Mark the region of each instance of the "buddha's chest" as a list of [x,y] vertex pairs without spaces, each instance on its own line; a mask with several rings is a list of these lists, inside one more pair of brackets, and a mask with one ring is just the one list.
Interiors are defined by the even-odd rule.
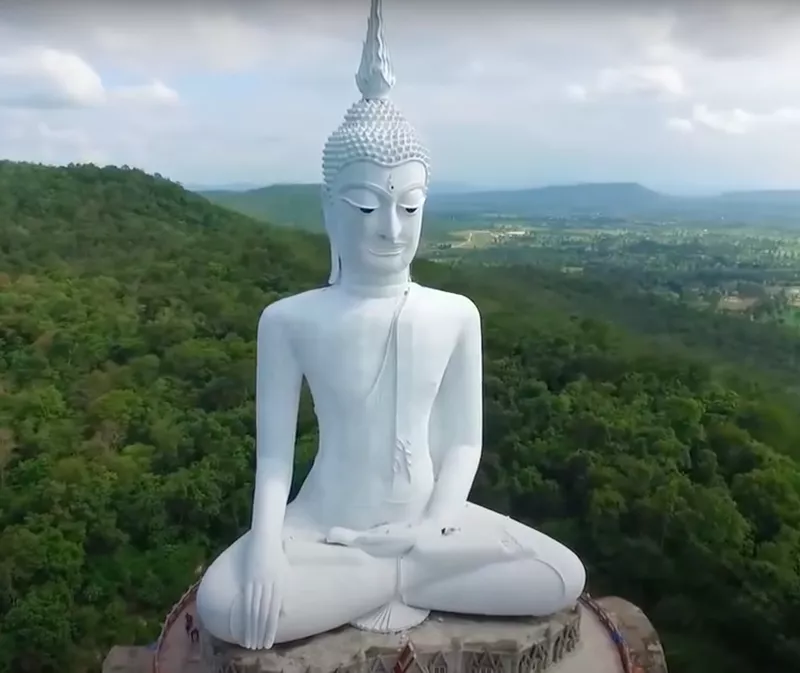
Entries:
[[407,405],[409,399],[422,404],[433,401],[456,341],[456,326],[443,323],[431,314],[431,309],[411,301],[403,303],[396,299],[367,300],[357,306],[346,306],[337,311],[330,311],[297,339],[297,355],[316,400],[324,393],[336,396],[340,402],[353,402],[402,397]]

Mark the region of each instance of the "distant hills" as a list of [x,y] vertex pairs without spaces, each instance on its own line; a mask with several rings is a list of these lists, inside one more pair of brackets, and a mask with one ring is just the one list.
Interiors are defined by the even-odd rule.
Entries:
[[217,185],[204,185],[188,183],[182,185],[184,189],[197,193],[200,192],[227,191],[232,191],[239,192],[257,189],[262,186],[256,183],[240,182],[235,182],[233,183],[229,183]]
[[648,209],[668,201],[669,197],[635,183],[590,183],[586,184],[548,186],[534,189],[481,191],[457,194],[443,194],[430,199],[427,208],[431,212],[513,215],[559,215],[596,213],[609,216],[627,212]]
[[731,221],[800,220],[800,190],[786,190],[729,192],[713,196],[699,197],[676,196],[655,191],[637,183],[590,183],[519,190],[502,190],[471,192],[464,194],[443,194],[429,200],[427,212],[466,215],[489,215],[530,217],[545,216],[597,216],[604,217],[724,220]]
[[800,203],[800,190],[763,190],[761,191],[749,191],[727,192],[723,193],[719,198],[730,202],[739,202],[779,204],[784,204],[791,205],[795,207]]
[[321,204],[320,192],[322,187],[318,184],[278,184],[244,191],[224,190],[203,191],[199,193],[213,203],[241,213],[262,221],[314,231],[322,231]]
[[[514,190],[485,190],[473,191],[464,185],[442,183],[431,190],[426,209],[436,228],[457,228],[464,225],[464,219],[490,216],[507,217],[606,217],[656,219],[718,220],[748,222],[784,222],[800,220],[800,190],[738,191],[703,197],[686,197],[667,194],[650,189],[638,183],[589,183]],[[316,184],[284,184],[242,191],[228,190],[200,190],[201,194],[212,202],[261,220],[317,231],[321,230],[320,186]]]

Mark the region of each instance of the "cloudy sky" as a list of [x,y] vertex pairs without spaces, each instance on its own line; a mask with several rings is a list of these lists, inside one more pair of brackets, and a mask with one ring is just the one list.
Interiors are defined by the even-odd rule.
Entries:
[[[430,144],[436,180],[506,187],[594,181],[638,181],[652,187],[681,192],[744,188],[800,188],[800,1],[653,1],[384,0],[386,34],[398,80],[393,98]],[[0,0],[0,156],[51,163],[83,161],[134,165],[191,184],[318,182],[322,144],[357,97],[354,79],[370,0],[31,0]]]

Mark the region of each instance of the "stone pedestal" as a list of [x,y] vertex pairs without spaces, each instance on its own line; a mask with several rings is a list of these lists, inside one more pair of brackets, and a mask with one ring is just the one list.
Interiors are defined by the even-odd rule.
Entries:
[[658,635],[653,625],[643,611],[635,605],[619,597],[612,596],[598,599],[597,604],[603,609],[622,636],[628,649],[631,661],[631,668],[645,673],[667,673],[667,667],[665,654]]
[[268,651],[251,651],[219,641],[206,633],[201,634],[203,669],[210,673],[539,673],[555,667],[563,660],[573,656],[580,644],[583,609],[577,608],[543,619],[513,619],[469,618],[434,613],[425,623],[407,632],[396,634],[374,634],[347,627],[302,641],[275,647]]

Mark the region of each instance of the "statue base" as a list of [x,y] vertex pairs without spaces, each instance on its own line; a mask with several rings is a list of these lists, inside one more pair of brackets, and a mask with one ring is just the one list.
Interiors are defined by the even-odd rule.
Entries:
[[577,608],[542,619],[494,619],[434,613],[424,624],[400,634],[377,634],[346,627],[302,641],[281,645],[266,651],[251,651],[219,641],[202,631],[191,634],[185,630],[185,615],[197,615],[194,600],[195,584],[169,614],[158,641],[151,646],[113,647],[103,664],[103,673],[306,673],[629,673],[667,673],[667,666],[657,633],[644,613],[632,603],[617,597],[595,599],[584,593]]
[[[405,632],[393,634],[378,634],[345,627],[301,641],[276,646],[270,650],[253,651],[219,641],[208,633],[201,633],[201,657],[205,671],[212,673],[534,673],[561,669],[560,664],[575,656],[581,647],[585,608],[577,607],[543,619],[528,618],[512,619],[506,618],[466,617],[434,612],[422,625]],[[586,669],[602,673],[605,669],[591,666]]]

